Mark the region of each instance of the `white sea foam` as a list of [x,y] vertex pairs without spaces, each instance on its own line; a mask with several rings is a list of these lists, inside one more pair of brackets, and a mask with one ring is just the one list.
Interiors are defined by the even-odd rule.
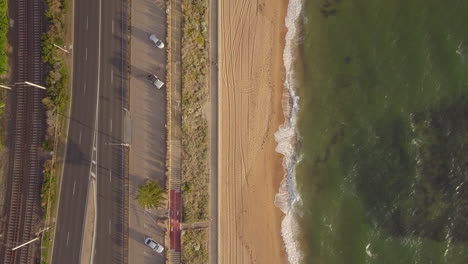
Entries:
[[293,264],[301,262],[303,257],[300,251],[297,237],[299,230],[297,218],[297,212],[294,208],[300,207],[300,198],[296,191],[294,178],[295,166],[298,160],[296,147],[297,143],[296,118],[298,107],[298,97],[295,91],[295,81],[293,65],[297,48],[299,19],[301,15],[302,7],[302,0],[289,0],[287,15],[285,19],[285,23],[287,28],[285,48],[283,54],[283,58],[285,70],[285,80],[284,85],[286,93],[283,96],[283,109],[285,118],[285,122],[281,125],[275,135],[275,139],[277,143],[276,151],[283,154],[283,166],[285,170],[285,175],[275,199],[275,204],[285,215],[281,225],[281,231],[289,262]]

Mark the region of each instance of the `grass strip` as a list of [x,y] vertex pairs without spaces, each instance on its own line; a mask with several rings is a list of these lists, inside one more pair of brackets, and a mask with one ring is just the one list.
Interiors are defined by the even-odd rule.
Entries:
[[208,204],[209,200],[208,183],[208,140],[207,136],[208,130],[208,122],[203,112],[204,106],[207,102],[208,90],[208,54],[207,39],[208,35],[207,24],[207,0],[182,0],[182,7],[183,24],[182,33],[182,102],[181,106],[182,110],[182,183],[183,205],[183,222],[194,222],[206,220],[208,216]]

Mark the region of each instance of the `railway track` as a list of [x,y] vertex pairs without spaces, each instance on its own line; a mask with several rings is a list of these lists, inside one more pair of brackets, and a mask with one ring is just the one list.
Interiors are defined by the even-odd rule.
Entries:
[[[12,124],[13,132],[10,138],[10,159],[8,171],[8,180],[9,190],[7,194],[7,221],[4,228],[3,245],[0,251],[0,259],[2,264],[23,263],[33,263],[38,256],[34,243],[12,252],[15,246],[34,238],[33,230],[37,228],[40,212],[40,192],[42,176],[42,164],[39,153],[44,134],[45,116],[42,101],[45,91],[21,84],[17,84],[11,93],[12,111]],[[14,10],[15,53],[13,66],[13,83],[22,83],[28,81],[39,84],[43,84],[43,65],[41,59],[41,35],[43,31],[43,0],[15,0],[13,4]]]

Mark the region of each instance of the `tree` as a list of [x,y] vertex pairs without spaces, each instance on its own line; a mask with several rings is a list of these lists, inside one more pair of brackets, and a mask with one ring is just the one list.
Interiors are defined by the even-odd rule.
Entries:
[[150,209],[159,206],[163,197],[164,191],[157,183],[156,181],[149,180],[144,184],[139,186],[138,193],[136,198],[138,202],[142,207],[146,209]]

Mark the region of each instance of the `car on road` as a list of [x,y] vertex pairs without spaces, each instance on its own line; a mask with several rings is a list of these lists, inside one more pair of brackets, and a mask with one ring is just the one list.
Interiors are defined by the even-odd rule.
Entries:
[[164,43],[153,34],[152,33],[149,37],[149,39],[153,42],[155,46],[161,49],[163,49],[165,47]]
[[156,86],[156,88],[161,89],[163,87],[164,83],[164,82],[161,81],[157,76],[153,74],[149,74],[147,77],[148,80]]
[[156,242],[151,238],[149,237],[145,237],[144,241],[145,245],[146,245],[154,251],[161,254],[164,250],[164,247],[160,244]]

